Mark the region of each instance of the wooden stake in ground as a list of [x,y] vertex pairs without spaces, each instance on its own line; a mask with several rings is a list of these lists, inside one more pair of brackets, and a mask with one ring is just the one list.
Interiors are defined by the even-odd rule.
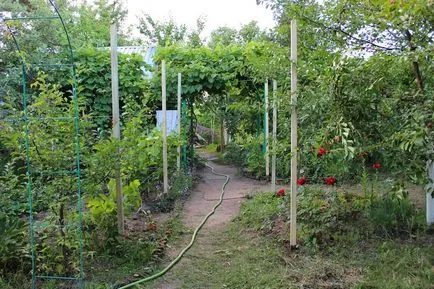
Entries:
[[269,177],[270,173],[270,167],[269,146],[269,127],[268,100],[268,79],[266,79],[264,85],[264,114],[264,135],[265,141],[264,139],[265,149],[265,167],[267,179]]
[[432,191],[428,188],[434,188],[434,160],[429,160],[427,163],[428,179],[428,183],[425,190],[426,190],[426,216],[427,224],[430,225],[434,224],[434,199],[432,196]]
[[[178,120],[177,125],[178,133],[180,137],[181,135],[181,73],[178,73],[178,80],[177,107]],[[177,167],[178,171],[180,171],[181,165],[181,148],[179,145],[177,148]]]
[[[112,80],[111,84],[112,92],[112,134],[115,139],[120,139],[120,124],[119,101],[119,96],[118,69],[117,44],[117,24],[111,25],[110,34],[111,56],[111,74]],[[118,229],[119,234],[123,234],[124,230],[124,218],[123,201],[123,197],[121,175],[119,157],[119,147],[117,147],[117,156],[118,160],[116,164],[116,174],[115,176],[116,184],[117,215]]]
[[272,192],[276,192],[276,157],[277,135],[277,81],[273,79],[273,114],[272,118],[273,116],[272,138],[273,136],[272,145],[273,150],[272,159],[272,170],[271,172],[272,176],[271,183]]
[[292,20],[291,23],[291,208],[290,213],[291,217],[290,230],[290,246],[296,246],[297,242],[296,237],[296,218],[297,210],[296,212],[297,204],[297,29],[296,20]]
[[165,60],[162,60],[162,79],[161,77],[162,85],[162,126],[163,148],[163,182],[164,194],[168,194],[168,170],[167,147],[167,132],[166,99],[166,77]]
[[225,145],[225,135],[224,120],[223,116],[221,116],[220,125],[220,151],[224,151]]
[[213,144],[215,142],[214,135],[214,118],[215,118],[214,114],[213,114],[211,122],[211,143]]

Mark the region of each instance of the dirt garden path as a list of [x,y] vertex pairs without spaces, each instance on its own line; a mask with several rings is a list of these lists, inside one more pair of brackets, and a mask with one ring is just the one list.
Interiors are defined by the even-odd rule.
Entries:
[[[195,259],[200,258],[201,255],[206,255],[220,250],[224,250],[224,244],[216,245],[215,239],[223,230],[228,223],[238,214],[241,203],[247,195],[252,194],[270,189],[270,185],[262,181],[258,181],[241,176],[238,172],[237,168],[233,166],[217,164],[211,160],[216,156],[212,154],[200,154],[209,160],[209,164],[214,167],[216,172],[227,174],[231,177],[225,191],[224,200],[221,205],[209,219],[200,232],[194,245],[174,268],[154,284],[150,284],[147,288],[170,289],[180,288],[181,285],[177,279],[177,268],[187,265],[192,266]],[[221,176],[217,176],[212,173],[210,168],[206,167],[198,171],[199,179],[188,200],[185,202],[183,212],[183,222],[187,230],[192,232],[218,201],[220,196],[222,186],[226,178]],[[172,260],[190,240],[192,234],[188,234],[180,245],[175,248],[169,248],[167,253],[168,259]],[[207,288],[204,283],[202,288]]]

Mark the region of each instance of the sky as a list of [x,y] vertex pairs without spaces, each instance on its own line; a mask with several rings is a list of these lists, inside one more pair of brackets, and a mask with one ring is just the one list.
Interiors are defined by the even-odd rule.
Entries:
[[[161,21],[168,20],[171,16],[177,24],[185,24],[189,27],[195,27],[197,18],[201,16],[206,16],[206,26],[202,35],[204,37],[208,37],[211,31],[221,26],[228,26],[234,28],[240,28],[241,25],[246,24],[253,20],[257,21],[261,28],[272,28],[274,25],[272,11],[262,6],[256,5],[256,0],[126,0],[127,4],[128,12],[127,24],[137,26],[138,21],[136,17],[147,13],[154,19]],[[138,31],[132,32],[137,35]]]

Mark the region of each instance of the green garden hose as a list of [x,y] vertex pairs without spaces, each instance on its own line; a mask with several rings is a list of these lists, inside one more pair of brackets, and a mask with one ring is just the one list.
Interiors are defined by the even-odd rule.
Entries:
[[198,233],[204,225],[210,216],[214,214],[216,209],[222,204],[225,191],[225,188],[228,183],[230,179],[229,175],[224,174],[215,172],[213,167],[208,164],[205,165],[210,168],[213,174],[220,176],[226,177],[226,180],[222,186],[220,197],[219,201],[214,205],[213,209],[209,212],[198,226],[194,231],[190,242],[179,254],[169,265],[159,272],[153,275],[146,278],[142,279],[136,281],[118,288],[119,289],[125,289],[130,288],[139,284],[147,282],[156,279],[160,277],[169,271],[176,263],[180,261],[184,254],[191,248],[195,241]]

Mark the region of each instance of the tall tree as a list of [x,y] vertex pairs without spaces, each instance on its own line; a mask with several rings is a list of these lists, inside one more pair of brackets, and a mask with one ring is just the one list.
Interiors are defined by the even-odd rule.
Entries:
[[407,57],[412,68],[417,89],[423,91],[424,87],[423,74],[419,58],[428,54],[433,50],[434,36],[434,2],[421,0],[402,1],[394,0],[385,1],[377,0],[344,0],[324,1],[323,5],[311,0],[290,1],[284,0],[257,0],[257,4],[263,4],[274,9],[276,17],[282,26],[289,18],[297,18],[314,28],[330,34],[327,38],[331,40],[342,50],[360,52],[364,55],[370,55],[377,52]]
[[208,45],[209,47],[214,48],[219,45],[226,46],[231,45],[229,44],[239,43],[240,41],[239,37],[238,32],[236,29],[228,27],[220,27],[211,32],[210,39]]
[[142,18],[139,19],[140,23],[138,27],[141,33],[144,37],[144,40],[147,45],[153,45],[163,47],[179,44],[186,45],[190,45],[194,47],[198,47],[202,45],[203,41],[200,36],[206,24],[206,19],[203,17],[199,17],[196,21],[196,27],[192,28],[187,27],[185,24],[177,24],[172,17],[167,21],[158,21],[154,19],[146,13]]

